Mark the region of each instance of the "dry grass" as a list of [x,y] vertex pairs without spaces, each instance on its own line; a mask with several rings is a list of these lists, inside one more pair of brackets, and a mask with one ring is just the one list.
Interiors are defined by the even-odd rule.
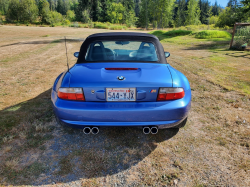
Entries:
[[[104,129],[96,136],[85,136],[73,130],[62,131],[56,124],[50,104],[50,89],[57,75],[66,69],[66,62],[64,44],[62,39],[65,34],[69,39],[68,45],[69,62],[71,66],[75,63],[74,52],[79,50],[82,40],[90,34],[104,31],[96,29],[84,29],[39,27],[20,27],[2,26],[0,32],[0,74],[0,138],[1,142],[0,179],[2,185],[36,185],[46,184],[50,185],[57,179],[61,185],[70,185],[78,181],[81,186],[114,186],[119,184],[125,186],[250,186],[250,180],[250,138],[250,102],[248,92],[250,79],[249,74],[249,53],[244,53],[226,50],[226,46],[211,46],[211,41],[202,41],[200,46],[197,40],[190,44],[190,38],[183,38],[182,44],[178,42],[163,40],[165,50],[171,52],[171,57],[167,60],[171,65],[185,74],[190,82],[193,96],[191,112],[186,127],[177,132],[162,129],[156,136],[144,136],[139,129]],[[49,155],[47,160],[43,160],[44,155]],[[72,175],[77,177],[72,179]]]

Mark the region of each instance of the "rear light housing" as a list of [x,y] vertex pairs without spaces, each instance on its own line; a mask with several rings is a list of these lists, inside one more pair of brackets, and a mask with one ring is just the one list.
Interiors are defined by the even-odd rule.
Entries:
[[180,99],[184,97],[185,95],[184,89],[182,88],[160,88],[159,91],[157,99],[157,101],[161,101],[174,100]]
[[74,100],[85,101],[85,98],[83,93],[83,89],[81,88],[59,88],[58,93],[58,97],[61,99],[70,100]]

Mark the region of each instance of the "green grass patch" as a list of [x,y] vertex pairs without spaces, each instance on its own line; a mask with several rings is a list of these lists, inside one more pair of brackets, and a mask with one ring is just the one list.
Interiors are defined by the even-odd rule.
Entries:
[[205,31],[201,31],[197,33],[196,32],[195,38],[202,39],[220,38],[230,38],[231,36],[231,34],[225,31],[211,30],[203,30]]
[[174,30],[166,32],[165,31],[164,35],[173,37],[178,36],[183,36],[188,35],[193,33],[193,31],[183,30]]

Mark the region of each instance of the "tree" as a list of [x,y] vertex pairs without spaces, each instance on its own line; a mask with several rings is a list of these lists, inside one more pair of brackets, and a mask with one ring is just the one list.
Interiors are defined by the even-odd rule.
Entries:
[[9,4],[9,0],[0,0],[0,15],[1,13],[5,15],[6,14],[7,14]]
[[134,14],[134,9],[135,5],[134,0],[121,0],[121,2],[123,6],[125,9],[123,19],[123,23],[126,23],[132,21],[133,23],[133,18],[135,17]]
[[140,9],[140,5],[139,7],[140,0],[135,0],[135,14],[137,18],[139,15]]
[[76,18],[77,20],[85,22],[90,19],[91,21],[91,15],[90,15],[92,10],[91,9],[91,0],[79,0],[78,4],[79,2],[76,12]]
[[38,16],[38,8],[35,0],[20,0],[20,21],[27,22],[31,22],[29,23],[36,21],[36,20]]
[[10,0],[10,1],[6,17],[7,21],[16,21],[14,20],[19,21],[20,19],[20,12],[19,14],[20,9],[20,7],[19,9],[20,4],[19,0]]
[[52,26],[56,25],[55,24],[63,21],[63,16],[59,13],[55,11],[50,11],[48,17],[46,17],[46,22]]
[[234,10],[238,7],[239,3],[238,0],[229,0],[227,6],[228,7]]
[[62,13],[63,11],[63,0],[57,0],[57,5],[56,10],[57,12]]
[[219,15],[217,24],[216,25],[216,26],[221,27],[227,26],[232,27],[233,27],[235,22],[236,22],[236,17],[233,11],[230,7],[226,7]]
[[141,10],[139,14],[139,17],[137,25],[140,27],[143,27],[147,29],[148,28],[149,18],[149,6],[150,8],[149,0],[141,0],[140,8]]
[[56,1],[52,0],[48,0],[50,6],[50,10],[53,11],[57,10],[56,9]]
[[221,6],[220,8],[217,2],[217,0],[216,0],[214,5],[212,7],[212,13],[214,16],[218,16],[221,11],[222,11]]
[[74,21],[75,19],[75,15],[74,11],[70,10],[68,10],[66,14],[67,19],[71,21]]
[[183,24],[184,26],[185,18],[186,14],[185,13],[186,1],[184,0],[179,0],[177,3],[177,12],[175,18],[175,25],[178,27],[182,26]]
[[200,14],[200,20],[202,24],[206,24],[208,23],[208,19],[210,15],[209,13],[210,9],[209,1],[207,0],[199,0]]
[[42,23],[46,23],[46,20],[49,15],[50,11],[50,6],[47,0],[39,0],[38,6],[40,19]]
[[121,3],[111,3],[111,4],[108,10],[108,14],[109,22],[114,23],[121,23],[123,22],[123,18],[125,17],[123,17],[125,10],[125,9]]
[[186,23],[185,21],[186,25],[196,25],[200,24],[200,19],[199,21],[200,14],[200,10],[198,4],[198,0],[190,0],[188,3],[187,10]]

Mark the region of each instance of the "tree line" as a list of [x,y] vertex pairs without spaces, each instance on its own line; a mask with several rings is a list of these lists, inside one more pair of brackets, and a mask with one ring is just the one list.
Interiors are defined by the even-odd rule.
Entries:
[[107,22],[119,24],[125,24],[129,27],[133,25],[145,28],[151,27],[156,28],[177,27],[189,25],[210,24],[215,24],[220,27],[231,26],[236,22],[250,21],[250,0],[229,0],[226,8],[223,8],[218,5],[217,0],[213,5],[207,0],[0,0],[0,14],[5,15],[7,22],[26,22],[30,23],[39,22],[42,24],[50,24],[61,23],[68,24],[73,21],[77,21],[85,23],[96,22]]

